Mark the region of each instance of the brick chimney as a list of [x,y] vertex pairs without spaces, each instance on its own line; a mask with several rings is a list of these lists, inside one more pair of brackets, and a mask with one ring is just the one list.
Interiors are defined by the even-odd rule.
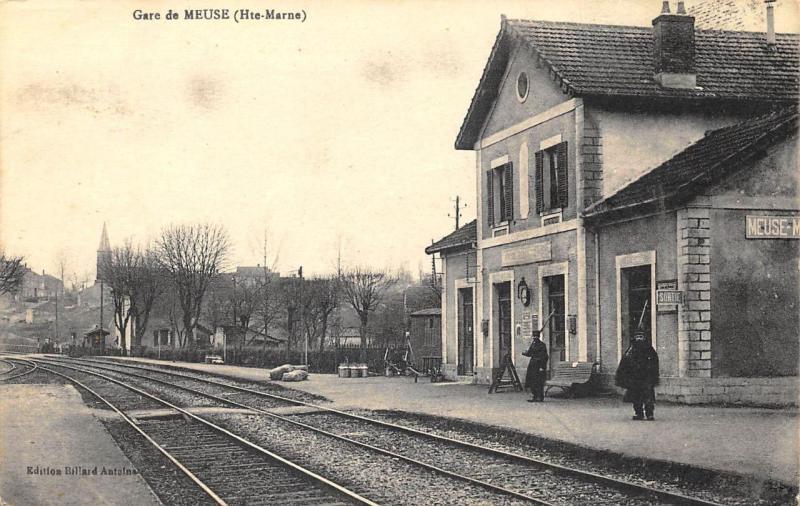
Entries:
[[664,1],[661,14],[652,21],[654,41],[654,62],[655,80],[662,86],[666,88],[692,89],[696,86],[694,17],[687,15],[685,9],[683,0],[678,2],[676,14],[670,14],[669,1]]
[[776,0],[765,0],[766,8],[766,13],[767,29],[766,38],[768,47],[773,48],[776,46],[775,23],[774,20],[774,8],[773,4]]

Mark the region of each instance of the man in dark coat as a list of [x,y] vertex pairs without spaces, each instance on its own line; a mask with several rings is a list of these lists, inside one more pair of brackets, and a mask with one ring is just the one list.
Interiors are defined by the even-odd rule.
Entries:
[[523,355],[530,358],[526,373],[525,384],[531,390],[532,398],[527,402],[542,402],[544,399],[544,385],[546,378],[546,365],[549,358],[546,345],[540,339],[540,331],[533,329],[533,340],[529,348]]
[[659,364],[657,352],[653,348],[646,340],[643,332],[637,331],[629,348],[625,353],[616,371],[615,380],[616,385],[626,389],[623,401],[632,403],[634,411],[633,420],[643,420],[646,414],[647,420],[654,420],[654,408],[655,398],[654,387],[659,383]]

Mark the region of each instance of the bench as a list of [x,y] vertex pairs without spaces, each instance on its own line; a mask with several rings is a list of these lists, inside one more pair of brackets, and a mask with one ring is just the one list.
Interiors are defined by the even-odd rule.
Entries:
[[440,373],[442,358],[439,356],[427,356],[422,358],[423,362],[422,364],[422,368],[424,372],[432,375]]
[[595,369],[595,363],[583,362],[556,362],[552,370],[552,376],[546,383],[545,397],[550,388],[556,387],[560,388],[571,397],[573,396],[573,391],[577,386],[589,384],[592,379],[592,375]]

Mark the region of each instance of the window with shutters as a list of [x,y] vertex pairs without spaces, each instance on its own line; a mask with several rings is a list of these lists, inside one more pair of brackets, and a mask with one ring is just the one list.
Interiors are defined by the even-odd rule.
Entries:
[[487,171],[487,212],[489,225],[493,226],[513,220],[513,169],[512,164],[508,163]]
[[544,150],[538,151],[535,155],[535,174],[536,206],[538,214],[545,214],[551,211],[568,207],[568,172],[567,143],[563,142]]

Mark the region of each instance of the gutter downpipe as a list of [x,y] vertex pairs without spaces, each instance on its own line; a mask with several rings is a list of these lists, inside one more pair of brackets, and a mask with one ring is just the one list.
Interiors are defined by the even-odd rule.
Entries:
[[600,318],[601,310],[600,287],[600,274],[599,239],[599,234],[595,228],[594,234],[595,258],[595,311],[596,333],[596,355],[595,360],[598,364],[598,369],[602,372],[601,343],[601,323]]

